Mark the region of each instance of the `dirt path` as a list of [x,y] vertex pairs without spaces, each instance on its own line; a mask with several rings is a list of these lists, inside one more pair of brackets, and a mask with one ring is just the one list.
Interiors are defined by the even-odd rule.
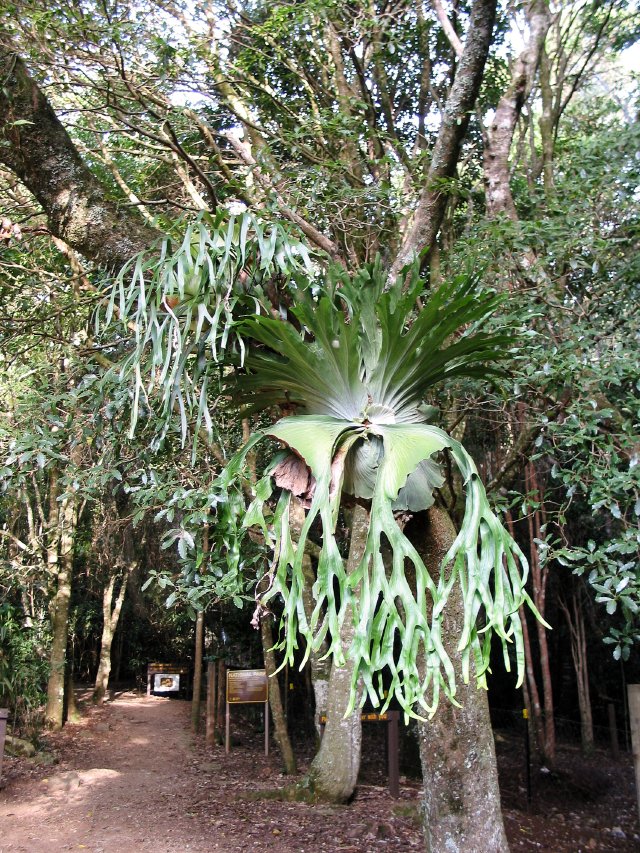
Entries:
[[421,848],[422,838],[416,820],[417,784],[405,791],[401,802],[391,800],[383,786],[364,786],[352,807],[310,806],[255,798],[256,791],[283,786],[277,754],[265,759],[258,736],[252,744],[247,739],[227,757],[220,746],[207,753],[189,734],[189,705],[184,702],[126,694],[101,709],[91,709],[79,725],[68,725],[52,742],[62,759],[58,765],[33,771],[31,778],[11,780],[11,759],[7,768],[7,783],[0,795],[0,852],[49,853],[67,850],[85,850],[91,853],[120,853],[131,850],[161,853],[255,851],[277,851],[281,853],[314,853],[340,851],[364,853],[381,846],[386,851],[404,851]]
[[[0,802],[0,851],[23,851],[49,853],[59,850],[120,851],[129,849],[174,851],[192,849],[182,840],[188,819],[184,817],[185,808],[177,808],[187,796],[191,780],[186,770],[189,743],[185,703],[175,703],[168,700],[123,697],[99,714],[91,715],[82,725],[67,727],[63,763],[49,769],[48,775],[39,781],[8,788]],[[157,828],[161,833],[162,843],[158,844]]]
[[[285,785],[276,749],[265,759],[262,733],[246,718],[236,720],[236,744],[228,757],[221,746],[207,751],[201,738],[192,738],[189,728],[190,706],[187,702],[141,697],[131,692],[100,708],[88,705],[81,721],[46,739],[59,763],[46,767],[24,759],[4,759],[4,789],[0,791],[0,853],[56,853],[69,850],[93,853],[187,853],[339,853],[407,853],[424,850],[419,814],[421,783],[402,777],[400,800],[391,799],[386,786],[384,749],[370,744],[363,751],[361,779],[354,802],[346,806],[314,806],[264,797]],[[533,804],[526,805],[520,740],[498,737],[498,752],[504,816],[512,852],[587,853],[592,850],[631,853],[640,850],[640,840],[631,757],[627,754],[615,762],[602,751],[586,761],[575,748],[564,748],[556,774],[533,774]]]

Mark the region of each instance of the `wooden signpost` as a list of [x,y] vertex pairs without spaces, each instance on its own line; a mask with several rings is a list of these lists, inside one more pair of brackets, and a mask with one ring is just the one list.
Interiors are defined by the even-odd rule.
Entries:
[[268,701],[269,686],[266,671],[262,670],[227,670],[226,710],[225,727],[225,752],[230,753],[230,706],[234,704],[264,703],[265,751],[265,756],[269,755],[269,724]]

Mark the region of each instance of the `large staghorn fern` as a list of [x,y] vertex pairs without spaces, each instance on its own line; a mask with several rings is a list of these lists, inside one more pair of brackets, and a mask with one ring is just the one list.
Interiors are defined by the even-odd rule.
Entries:
[[[277,439],[290,449],[277,455],[263,479],[255,486],[255,498],[244,519],[244,527],[260,526],[275,553],[262,605],[282,595],[285,659],[292,663],[299,633],[307,642],[307,654],[328,640],[329,652],[340,665],[348,654],[355,661],[352,706],[360,678],[375,705],[383,698],[383,676],[391,683],[385,705],[395,696],[409,715],[416,704],[433,714],[442,691],[455,702],[455,671],[443,643],[441,620],[454,584],[460,585],[466,617],[459,643],[464,679],[469,678],[472,659],[479,684],[484,684],[492,633],[500,638],[509,668],[509,645],[514,645],[519,679],[523,672],[522,634],[517,610],[525,600],[526,559],[491,510],[472,460],[459,443],[429,423],[423,396],[437,383],[458,377],[486,377],[509,351],[510,339],[477,330],[500,302],[495,295],[479,289],[474,278],[462,276],[432,293],[419,313],[413,309],[423,287],[416,268],[405,270],[396,285],[386,290],[386,274],[379,262],[350,277],[334,269],[325,285],[309,288],[310,261],[302,245],[279,224],[267,225],[247,212],[237,215],[203,215],[187,226],[179,241],[163,240],[159,257],[139,257],[122,272],[113,289],[105,320],[133,331],[133,345],[119,373],[133,384],[131,430],[135,430],[142,401],[160,400],[163,430],[179,412],[183,440],[195,440],[202,426],[208,433],[214,429],[209,411],[212,374],[218,383],[225,364],[237,367],[226,390],[247,413],[284,403],[301,411],[256,434],[219,477],[220,489],[240,495],[243,465],[247,455],[264,436]],[[427,567],[397,517],[429,508],[443,480],[435,454],[449,452],[463,475],[467,503],[462,529],[441,567]],[[343,493],[370,505],[370,521],[364,554],[355,572],[347,575],[334,532]],[[308,621],[302,605],[302,558],[309,531],[318,522],[322,530],[313,613]],[[263,285],[278,274],[289,289],[295,306],[285,320],[273,317],[275,305]],[[300,494],[308,503],[307,516],[297,543],[292,540],[289,522],[291,494]],[[343,648],[339,636],[344,619],[354,619],[355,637],[349,649]],[[238,374],[247,344],[246,374]],[[391,559],[383,559],[383,544]]]
[[[464,680],[468,680],[473,660],[478,686],[484,686],[493,633],[501,640],[506,667],[510,668],[509,648],[514,647],[519,683],[525,670],[519,607],[530,600],[524,589],[528,568],[526,558],[491,509],[473,461],[459,442],[425,420],[424,395],[434,384],[455,377],[488,375],[509,351],[510,338],[478,332],[477,326],[497,308],[498,297],[479,288],[473,277],[462,276],[432,294],[420,312],[413,310],[422,286],[417,269],[406,270],[393,288],[385,290],[386,275],[379,263],[360,271],[351,282],[344,273],[334,271],[324,296],[303,295],[294,313],[300,327],[261,315],[242,323],[242,336],[260,345],[249,350],[246,375],[236,379],[232,389],[235,399],[253,412],[283,401],[302,410],[255,435],[232,462],[235,472],[262,437],[274,438],[288,447],[288,454],[279,454],[258,484],[244,526],[260,525],[275,555],[261,606],[282,595],[285,660],[292,663],[300,634],[306,640],[306,657],[325,643],[338,666],[349,656],[355,663],[350,710],[354,708],[360,679],[374,706],[397,699],[407,714],[414,715],[416,705],[433,715],[442,692],[455,702],[456,675],[443,638],[443,617],[454,585],[459,585],[464,604],[464,625],[458,644]],[[427,566],[404,531],[398,513],[423,511],[434,503],[433,490],[444,483],[435,455],[449,451],[464,481],[466,505],[462,528],[440,567]],[[371,504],[365,551],[355,571],[347,575],[335,534],[338,511],[344,493]],[[314,588],[315,608],[309,620],[303,608],[303,553],[311,527],[319,522],[323,534]],[[297,542],[292,541],[289,514],[292,494],[300,494],[309,502],[306,518]],[[340,636],[344,619],[354,619],[355,637],[348,650],[343,649]],[[468,330],[456,339],[451,336],[464,324]],[[270,499],[279,487],[275,508]]]

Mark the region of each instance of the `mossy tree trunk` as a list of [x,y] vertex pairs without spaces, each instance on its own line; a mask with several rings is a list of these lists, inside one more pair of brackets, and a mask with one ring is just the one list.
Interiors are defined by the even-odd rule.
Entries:
[[[445,645],[456,669],[458,689],[455,696],[462,707],[458,708],[443,699],[433,720],[419,723],[420,752],[424,783],[424,832],[427,853],[509,853],[502,817],[494,743],[486,692],[477,689],[473,677],[468,685],[463,684],[456,646],[462,630],[464,607],[461,594],[452,592],[446,612],[444,629]],[[457,532],[445,510],[435,507],[428,511],[421,547],[425,555],[427,565],[437,567],[453,543]]]

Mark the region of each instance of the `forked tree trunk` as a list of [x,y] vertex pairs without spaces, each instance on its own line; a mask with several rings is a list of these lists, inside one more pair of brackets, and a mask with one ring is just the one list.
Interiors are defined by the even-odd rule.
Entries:
[[[464,619],[464,605],[460,592],[452,592],[446,611],[443,633],[446,648],[456,668],[458,689],[455,696],[462,706],[458,709],[443,699],[432,721],[419,723],[420,754],[423,772],[424,796],[423,821],[427,853],[509,853],[502,817],[494,744],[486,692],[477,689],[472,677],[468,685],[463,685],[456,645],[461,633]],[[438,567],[455,539],[456,531],[449,517],[444,510],[434,507],[428,511],[422,546],[428,566]]]
[[75,497],[69,494],[58,504],[57,497],[57,481],[53,480],[50,489],[50,510],[49,523],[52,531],[48,549],[48,563],[50,571],[55,566],[56,591],[51,604],[51,617],[52,639],[50,658],[50,671],[47,688],[47,701],[45,715],[45,720],[48,726],[55,730],[62,728],[64,717],[65,672],[71,590],[75,518]]
[[412,262],[419,252],[432,248],[443,220],[449,195],[444,187],[448,181],[454,177],[462,144],[482,81],[485,63],[491,45],[496,9],[496,0],[475,0],[472,5],[469,24],[461,58],[447,98],[438,135],[431,153],[431,158],[424,185],[420,195],[411,226],[392,265],[389,280],[393,282],[404,265]]
[[[125,575],[111,575],[103,593],[103,626],[100,650],[100,658],[94,686],[93,699],[95,703],[103,703],[107,690],[112,664],[111,652],[113,639],[116,631],[126,593],[128,578],[136,564],[132,564]],[[115,601],[113,603],[113,596],[118,578],[122,582]]]
[[[326,707],[327,721],[319,750],[312,763],[307,775],[300,785],[301,789],[307,789],[314,799],[337,803],[348,801],[355,789],[360,766],[361,750],[361,722],[357,704],[354,712],[345,719],[344,715],[348,705],[353,674],[353,662],[348,658],[344,667],[332,666],[328,687]],[[347,574],[352,573],[358,565],[364,552],[368,531],[369,520],[367,511],[357,504],[352,515],[350,548],[346,568]],[[347,614],[341,633],[342,644],[345,649],[349,647],[353,639],[355,627]]]

